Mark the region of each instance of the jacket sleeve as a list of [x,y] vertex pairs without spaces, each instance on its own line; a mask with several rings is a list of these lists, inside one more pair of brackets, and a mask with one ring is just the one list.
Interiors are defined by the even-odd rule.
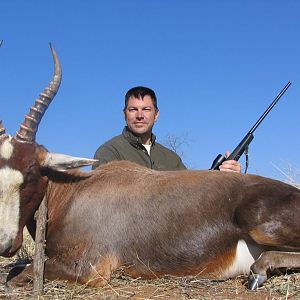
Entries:
[[180,157],[179,156],[179,161],[177,165],[176,170],[186,170],[187,168],[182,161]]
[[99,147],[95,153],[94,158],[94,159],[98,160],[97,162],[93,164],[92,169],[96,169],[99,166],[106,163],[117,160],[121,160],[120,156],[118,152],[114,147],[105,145],[103,145]]

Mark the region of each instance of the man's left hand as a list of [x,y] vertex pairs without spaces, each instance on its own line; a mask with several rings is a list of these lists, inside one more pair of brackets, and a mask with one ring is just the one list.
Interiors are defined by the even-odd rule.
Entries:
[[[219,167],[220,171],[233,172],[237,172],[241,173],[241,164],[234,160],[225,160]],[[226,153],[226,157],[228,157],[230,154],[231,153],[227,151]]]

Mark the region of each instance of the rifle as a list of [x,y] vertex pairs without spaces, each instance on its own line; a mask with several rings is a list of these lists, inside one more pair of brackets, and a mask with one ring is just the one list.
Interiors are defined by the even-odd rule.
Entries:
[[220,154],[216,157],[211,166],[210,170],[219,170],[219,167],[224,161],[229,160],[234,160],[238,161],[242,154],[247,150],[249,145],[253,139],[254,138],[253,134],[254,132],[267,115],[272,109],[286,91],[289,87],[291,84],[290,80],[277,96],[275,99],[254,125],[242,140],[239,144],[227,158],[224,156]]

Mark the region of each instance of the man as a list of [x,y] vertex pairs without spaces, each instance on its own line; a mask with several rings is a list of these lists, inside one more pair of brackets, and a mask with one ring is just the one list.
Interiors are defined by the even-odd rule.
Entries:
[[[159,116],[159,110],[157,104],[157,100],[154,91],[146,87],[139,86],[131,89],[125,94],[125,105],[123,110],[125,119],[127,125],[124,129],[121,135],[115,137],[100,146],[93,157],[99,161],[93,165],[93,169],[104,163],[116,160],[128,160],[155,170],[182,170],[186,168],[181,159],[177,154],[155,141],[156,137],[152,132],[153,127]],[[241,167],[238,162],[230,160],[223,163],[220,167],[220,171],[230,171],[241,172]]]

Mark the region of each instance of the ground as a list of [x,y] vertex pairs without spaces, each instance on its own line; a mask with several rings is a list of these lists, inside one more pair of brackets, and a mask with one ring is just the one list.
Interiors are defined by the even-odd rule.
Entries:
[[108,285],[102,288],[93,289],[83,285],[75,284],[71,285],[64,282],[52,281],[46,281],[44,285],[44,295],[39,297],[34,294],[32,284],[21,288],[10,289],[5,285],[7,274],[15,264],[25,260],[31,260],[34,252],[34,243],[26,230],[24,232],[24,242],[22,247],[16,257],[9,259],[0,257],[0,299],[22,300],[37,299],[43,299],[48,300],[57,299],[61,300],[80,299],[112,300],[116,299],[143,300],[149,299],[156,300],[168,299],[173,300],[197,299],[210,300],[228,299],[247,300],[275,300],[300,299],[300,272],[278,273],[269,279],[264,286],[255,291],[249,291],[247,288],[247,277],[241,277],[230,280],[224,281],[198,280],[192,277],[188,278],[181,278],[167,277],[160,279],[148,281],[139,279],[133,279],[124,275],[122,271],[116,273]]
[[15,289],[8,289],[5,285],[5,279],[15,260],[0,258],[0,299],[57,299],[61,300],[68,299],[128,299],[132,300],[153,299],[206,299],[241,299],[245,300],[260,299],[274,300],[285,299],[300,299],[300,273],[288,274],[283,274],[279,276],[275,276],[268,280],[265,286],[255,291],[248,291],[246,285],[247,277],[241,277],[231,280],[219,282],[207,280],[198,280],[194,278],[178,278],[168,277],[150,281],[128,278],[121,272],[117,273],[108,285],[102,288],[92,289],[82,285],[69,285],[63,282],[52,282],[46,281],[44,287],[44,296],[38,298],[32,291],[32,285]]

